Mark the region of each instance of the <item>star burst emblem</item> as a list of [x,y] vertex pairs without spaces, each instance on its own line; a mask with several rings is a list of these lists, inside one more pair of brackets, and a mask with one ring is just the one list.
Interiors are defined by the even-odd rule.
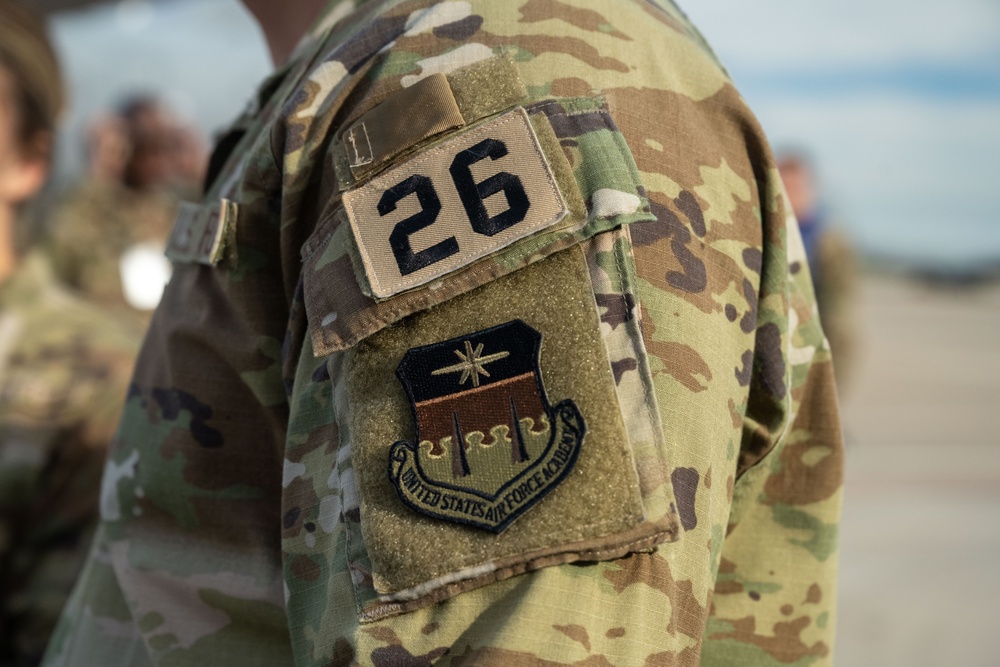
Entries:
[[480,376],[490,377],[490,373],[485,369],[484,365],[509,357],[508,351],[503,351],[481,357],[484,346],[481,342],[473,349],[471,341],[464,341],[465,352],[454,350],[455,354],[462,362],[432,371],[433,376],[454,373],[462,373],[458,384],[463,384],[471,378],[473,387],[480,387]]

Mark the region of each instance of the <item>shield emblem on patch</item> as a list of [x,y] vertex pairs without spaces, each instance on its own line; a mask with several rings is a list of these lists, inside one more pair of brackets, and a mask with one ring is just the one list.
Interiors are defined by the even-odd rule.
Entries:
[[403,503],[416,512],[439,519],[465,524],[499,534],[564,480],[575,464],[586,430],[584,418],[570,398],[550,407],[542,382],[539,366],[542,335],[519,319],[489,329],[408,351],[396,370],[410,400],[416,426],[416,440],[395,442],[390,451],[389,475]]

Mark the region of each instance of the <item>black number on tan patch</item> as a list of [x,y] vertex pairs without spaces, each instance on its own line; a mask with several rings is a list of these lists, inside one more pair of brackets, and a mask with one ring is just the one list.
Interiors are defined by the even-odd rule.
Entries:
[[396,372],[409,397],[416,426],[415,440],[395,442],[390,451],[389,475],[403,504],[424,515],[500,533],[564,480],[575,464],[586,430],[584,419],[573,401],[568,398],[553,407],[548,403],[538,366],[542,335],[519,319],[501,325],[444,342],[408,350]]
[[[480,234],[491,237],[524,220],[530,207],[530,201],[519,177],[508,172],[501,172],[484,180],[480,183],[476,183],[470,167],[474,164],[488,158],[494,161],[509,154],[507,147],[502,141],[490,138],[458,154],[455,158],[450,168],[451,175],[473,229]],[[491,217],[484,203],[485,199],[502,191],[506,197],[508,208],[503,212]]]
[[378,204],[378,211],[381,216],[394,212],[399,201],[415,193],[421,206],[421,211],[401,221],[395,225],[389,237],[389,242],[400,271],[404,276],[437,262],[460,251],[454,235],[419,252],[414,252],[410,239],[411,235],[430,226],[436,221],[441,209],[441,202],[430,179],[421,175],[414,175],[385,192]]
[[[472,227],[476,233],[492,237],[524,220],[530,208],[530,201],[519,177],[503,171],[476,184],[470,166],[487,158],[494,160],[507,156],[509,151],[504,143],[496,139],[486,139],[475,146],[459,153],[452,162],[450,174]],[[395,211],[400,199],[415,193],[421,206],[421,211],[397,223],[388,238],[401,275],[405,276],[443,260],[460,251],[455,235],[415,253],[410,239],[413,234],[434,224],[441,211],[441,202],[433,183],[427,176],[415,174],[385,191],[378,205],[378,212],[383,217]],[[484,200],[501,192],[505,193],[508,209],[494,216],[489,215]]]
[[344,193],[343,202],[373,296],[381,299],[424,285],[478,261],[514,243],[558,223],[569,212],[525,109],[518,108],[419,152],[401,164],[378,175],[365,184]]

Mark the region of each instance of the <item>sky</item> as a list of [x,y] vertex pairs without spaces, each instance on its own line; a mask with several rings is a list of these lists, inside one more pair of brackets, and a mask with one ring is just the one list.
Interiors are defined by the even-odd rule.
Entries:
[[[681,5],[710,41],[777,148],[791,147],[809,150],[817,163],[829,212],[867,253],[959,267],[1000,256],[1000,0],[951,0],[946,3],[918,3],[902,0],[682,0]],[[198,122],[207,138],[237,114],[270,67],[259,31],[236,0],[123,0],[103,7],[58,15],[54,34],[66,65],[75,102],[63,148],[67,171],[80,165],[81,130],[89,119],[130,92],[158,91],[183,115]]]
[[1000,3],[995,0],[952,0],[946,3],[917,3],[899,0],[764,0],[749,3],[724,0],[693,0],[682,5],[714,47],[776,147],[802,147],[813,155],[822,179],[828,208],[864,249],[874,253],[939,264],[960,265],[1000,258],[1000,66]]
[[237,0],[172,0],[153,2],[146,0],[125,0],[91,8],[55,15],[51,28],[70,88],[71,108],[61,143],[63,172],[75,172],[81,165],[84,128],[98,114],[116,106],[128,95],[153,92],[162,97],[178,115],[197,125],[206,142],[238,115],[271,67],[260,30]]

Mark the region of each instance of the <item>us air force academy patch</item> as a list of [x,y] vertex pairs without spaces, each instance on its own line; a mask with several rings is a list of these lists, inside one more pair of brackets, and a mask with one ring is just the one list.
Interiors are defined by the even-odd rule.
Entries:
[[414,511],[443,520],[452,521],[499,533],[542,499],[569,474],[575,464],[586,430],[584,419],[573,400],[564,400],[553,408],[547,401],[538,365],[542,336],[520,319],[436,344],[409,350],[396,371],[409,397],[418,434],[413,442],[399,441],[391,448],[389,474],[401,500]]
[[520,107],[432,147],[358,188],[344,193],[343,202],[374,297],[385,298],[428,283],[563,220],[568,210],[527,115]]

